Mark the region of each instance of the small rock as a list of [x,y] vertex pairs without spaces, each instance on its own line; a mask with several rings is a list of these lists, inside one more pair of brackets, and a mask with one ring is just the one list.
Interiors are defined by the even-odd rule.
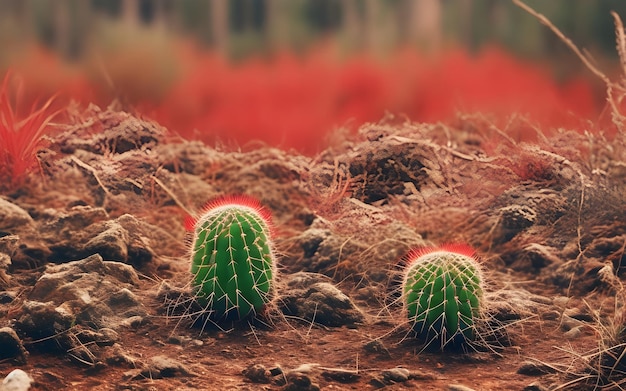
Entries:
[[391,369],[382,371],[381,374],[384,380],[397,383],[409,381],[410,371],[405,368],[396,367]]
[[576,326],[565,332],[563,335],[566,339],[576,339],[580,337],[583,331],[583,327],[582,325],[580,326]]
[[387,387],[388,383],[387,385],[386,383],[382,378],[374,377],[369,382],[370,385],[376,389],[379,389]]
[[108,328],[102,328],[96,331],[89,329],[84,329],[79,331],[75,333],[76,336],[83,344],[94,343],[101,347],[106,346],[111,346],[115,344],[119,339],[119,334],[115,330]]
[[34,222],[31,216],[22,208],[0,197],[0,231],[11,232],[24,226],[33,224]]
[[[310,285],[305,284],[309,281],[314,281],[312,277],[313,273],[296,273],[291,279],[292,283],[288,282],[288,286],[306,285],[301,289],[293,289],[285,294],[281,299],[286,313],[320,324],[333,327],[339,327],[345,325],[350,325],[364,321],[364,315],[356,306],[350,298],[329,282],[315,282]],[[296,284],[292,281],[299,281]]]
[[136,329],[143,325],[147,323],[146,319],[142,316],[136,315],[125,319],[120,323],[123,327],[124,326]]
[[181,376],[190,376],[191,374],[189,370],[181,363],[165,356],[159,355],[151,358],[147,366],[142,370],[141,374],[147,378],[157,378]]
[[568,331],[576,327],[583,325],[583,322],[566,315],[561,316],[561,329],[564,331]]
[[390,352],[389,351],[384,344],[380,339],[376,339],[366,343],[363,345],[363,349],[367,352],[380,354],[386,356],[390,356]]
[[28,354],[16,332],[10,327],[2,327],[0,330],[0,361],[4,359],[10,359],[19,365],[25,365],[26,363]]
[[538,363],[533,361],[526,361],[518,368],[517,373],[522,375],[531,376],[540,376],[556,372],[555,369],[545,364]]
[[352,383],[358,381],[361,377],[357,372],[352,370],[334,369],[328,369],[322,372],[322,376],[328,379],[339,382],[344,383]]
[[124,366],[130,368],[136,368],[137,359],[129,354],[124,350],[120,344],[116,343],[110,347],[107,347],[102,357],[104,362],[109,365]]
[[126,262],[128,258],[128,251],[129,235],[128,231],[115,221],[110,221],[105,223],[104,230],[89,240],[84,246],[84,251],[89,254],[100,254],[103,259],[113,261]]
[[242,373],[245,377],[254,383],[269,383],[271,378],[270,372],[261,364],[252,364],[243,370]]
[[523,388],[523,391],[548,391],[548,388],[537,382],[534,382]]
[[291,371],[286,375],[287,383],[283,388],[283,391],[320,391],[320,386],[312,382],[311,378],[307,375],[303,373],[299,372]]
[[142,305],[140,301],[134,293],[127,288],[124,288],[112,294],[109,298],[107,302],[112,307],[129,307]]
[[464,385],[460,384],[452,384],[448,385],[448,390],[451,391],[475,391],[474,389]]
[[[9,256],[9,264],[10,262],[10,257],[13,256],[19,247],[20,237],[17,235],[6,235],[1,237],[0,238],[0,252]],[[0,264],[0,267],[4,267],[9,266],[4,259]]]
[[501,208],[500,211],[502,218],[502,223],[505,228],[519,231],[531,226],[536,222],[537,214],[535,210],[525,205],[512,205]]
[[541,269],[554,263],[556,264],[560,263],[560,258],[555,254],[557,250],[551,247],[550,247],[536,243],[532,243],[523,248],[522,253],[522,257],[527,258],[534,269]]
[[181,345],[181,346],[191,341],[191,337],[177,335],[173,335],[168,337],[167,342],[173,344],[177,345]]
[[409,379],[416,380],[436,380],[437,376],[433,373],[427,372],[423,370],[412,370],[409,375]]
[[[47,265],[45,270],[35,284],[29,295],[29,299],[35,302],[48,303],[39,307],[52,305],[52,311],[48,311],[49,315],[54,315],[53,311],[62,310],[71,321],[62,323],[53,317],[56,324],[70,327],[74,325],[84,325],[90,328],[116,328],[126,318],[146,315],[146,310],[135,295],[128,289],[139,284],[139,278],[132,266],[118,262],[105,261],[97,254],[81,260],[58,265]],[[46,338],[66,329],[60,329],[50,330],[54,322],[44,318],[40,319],[45,324],[29,326],[29,319],[22,319],[17,322],[22,324],[21,330],[27,331],[26,335],[35,339]],[[33,317],[32,308],[24,307],[23,312]],[[42,330],[49,330],[50,334],[41,336]],[[37,335],[28,334],[29,330],[34,331]]]
[[[22,314],[18,318],[15,325],[15,330],[22,336],[27,336],[35,340],[41,340],[44,342],[50,337],[61,334],[70,328],[75,322],[75,316],[63,308],[50,301],[46,302],[32,301],[25,301],[22,306]],[[53,340],[51,345],[57,344]]]
[[5,377],[0,386],[0,391],[27,391],[30,387],[33,380],[26,372],[20,369],[16,369],[12,371]]

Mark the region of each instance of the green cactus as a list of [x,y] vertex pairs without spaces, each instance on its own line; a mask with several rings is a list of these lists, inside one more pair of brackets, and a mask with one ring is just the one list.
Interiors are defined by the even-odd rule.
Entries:
[[203,308],[203,313],[213,320],[239,320],[259,313],[272,299],[274,288],[275,264],[270,237],[270,216],[257,201],[243,196],[224,198],[211,202],[197,221],[193,225],[194,234],[191,261],[192,283],[194,287],[197,301]]
[[430,345],[436,342],[442,350],[448,346],[459,346],[472,342],[476,336],[476,322],[480,317],[482,308],[483,284],[480,266],[474,257],[474,251],[469,247],[456,245],[437,248],[430,248],[413,251],[407,256],[408,262],[402,287],[402,298],[406,313],[414,331]]

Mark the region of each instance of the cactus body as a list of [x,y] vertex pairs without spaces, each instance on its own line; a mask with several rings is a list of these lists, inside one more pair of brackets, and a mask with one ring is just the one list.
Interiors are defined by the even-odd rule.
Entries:
[[402,294],[405,311],[414,331],[429,344],[437,342],[441,349],[449,345],[457,346],[474,340],[476,331],[475,323],[480,315],[483,290],[483,285],[480,267],[473,255],[473,250],[465,246],[445,246],[441,248],[432,248],[414,251],[408,255],[408,264],[403,281]]
[[211,202],[194,225],[194,235],[191,260],[192,283],[196,292],[196,299],[209,317],[217,320],[232,319],[238,320],[257,313],[271,301],[274,288],[275,265],[270,238],[270,229],[269,216],[256,201],[245,197],[230,197]]

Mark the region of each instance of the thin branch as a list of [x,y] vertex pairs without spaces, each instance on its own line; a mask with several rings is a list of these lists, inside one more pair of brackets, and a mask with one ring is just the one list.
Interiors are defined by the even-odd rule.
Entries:
[[591,62],[589,58],[583,54],[579,48],[568,38],[549,20],[542,14],[536,11],[524,3],[520,0],[513,0],[513,3],[527,12],[539,20],[543,24],[552,30],[556,36],[562,40],[580,59],[589,70],[604,81],[607,85],[611,84],[611,80]]

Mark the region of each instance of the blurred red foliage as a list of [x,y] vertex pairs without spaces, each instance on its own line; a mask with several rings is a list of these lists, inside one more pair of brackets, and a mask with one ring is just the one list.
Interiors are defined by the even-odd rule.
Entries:
[[388,111],[418,121],[444,121],[453,117],[458,112],[483,112],[503,120],[512,113],[522,114],[543,127],[578,127],[582,121],[598,115],[598,102],[590,82],[582,77],[560,84],[556,83],[545,66],[521,61],[497,48],[491,48],[475,56],[459,49],[447,51],[437,58],[422,58],[413,50],[400,51],[383,60],[362,54],[344,60],[330,50],[321,48],[300,57],[291,53],[283,53],[271,59],[252,59],[240,64],[230,65],[216,56],[205,55],[188,62],[192,65],[174,86],[167,98],[152,109],[152,115],[165,126],[187,137],[196,137],[208,142],[219,140],[233,140],[240,144],[253,140],[260,140],[272,145],[313,153],[323,145],[325,135],[338,126],[351,125],[355,128],[363,122],[379,120]]
[[[158,63],[159,59],[147,59],[135,70],[141,83],[133,83],[127,68],[121,76],[116,73],[120,67],[109,67],[105,76],[95,71],[81,71],[77,65],[69,65],[43,50],[33,49],[16,68],[31,88],[26,101],[60,92],[62,97],[74,99],[85,105],[92,102],[104,106],[114,98],[122,98],[124,103],[186,138],[202,140],[211,144],[217,141],[242,145],[255,139],[282,148],[293,148],[311,155],[325,146],[325,136],[335,128],[345,126],[355,129],[363,122],[380,120],[386,112],[403,115],[414,121],[445,121],[460,113],[483,112],[504,123],[513,112],[525,115],[545,131],[551,127],[579,128],[583,120],[596,118],[601,104],[590,81],[581,77],[561,83],[555,81],[548,66],[521,60],[499,48],[492,47],[475,54],[459,49],[450,49],[435,57],[425,57],[410,49],[398,50],[384,57],[362,54],[341,55],[333,45],[320,46],[302,55],[284,51],[271,56],[250,58],[241,62],[230,62],[214,54],[180,43],[174,52],[162,53],[172,65],[167,71],[166,80],[154,80],[156,87],[146,88],[150,83],[146,75],[157,78],[165,73],[148,69],[150,63]],[[115,58],[108,58],[109,63],[116,64]],[[511,137],[524,139],[523,133]]]

